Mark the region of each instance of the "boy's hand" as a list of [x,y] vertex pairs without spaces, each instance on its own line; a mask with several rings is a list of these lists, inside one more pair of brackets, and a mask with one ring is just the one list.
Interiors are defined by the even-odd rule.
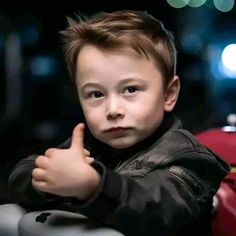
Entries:
[[73,196],[83,200],[89,199],[96,191],[99,185],[100,179],[99,175],[94,168],[89,165],[94,159],[88,156],[90,154],[87,150],[83,148],[84,128],[84,124],[79,124],[74,128],[72,137],[71,146],[67,149],[63,149],[51,148],[46,151],[44,155],[38,156],[35,161],[36,166],[32,173],[32,185],[37,189],[41,191],[58,195],[63,196]]

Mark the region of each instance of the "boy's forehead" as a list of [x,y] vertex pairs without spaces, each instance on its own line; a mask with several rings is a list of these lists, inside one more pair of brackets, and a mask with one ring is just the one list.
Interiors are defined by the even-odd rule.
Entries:
[[145,61],[151,63],[149,62],[156,64],[155,60],[153,59],[152,55],[145,55],[141,53],[139,53],[132,48],[130,47],[108,48],[105,49],[100,47],[96,45],[92,45],[88,44],[88,45],[83,46],[77,56],[76,67],[76,71],[86,70],[86,71],[95,65],[96,66],[100,65],[103,62],[107,62],[108,65],[109,63],[109,67],[115,62],[120,60],[122,57],[121,61],[127,60],[129,61],[133,60],[137,62],[141,62]]
[[132,49],[128,48],[124,48],[115,50],[103,50],[103,49],[93,45],[88,45],[83,47],[79,54],[78,54],[76,66],[76,79],[82,80],[93,77],[104,77],[108,76],[122,78],[132,77],[138,75],[144,76],[144,74],[148,75],[152,70],[156,70],[162,74],[158,67],[153,59],[139,54]]
[[107,67],[106,63],[107,65],[108,63],[109,67],[116,62],[120,62],[123,60],[128,60],[133,59],[137,60],[142,58],[142,56],[138,55],[135,51],[129,48],[109,49],[104,49],[97,46],[91,45],[87,45],[82,48],[78,54],[76,63],[77,71],[81,73],[84,72],[89,72],[90,70],[101,68]]

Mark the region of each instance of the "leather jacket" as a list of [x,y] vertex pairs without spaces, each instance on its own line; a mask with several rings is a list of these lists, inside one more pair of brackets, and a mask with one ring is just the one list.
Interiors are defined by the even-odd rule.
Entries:
[[[20,161],[13,170],[9,179],[9,189],[17,202],[30,210],[56,208],[63,203],[69,204],[73,209],[101,223],[114,228],[127,235],[162,235],[197,235],[210,235],[210,221],[213,197],[220,186],[221,181],[227,174],[229,170],[229,165],[214,153],[199,143],[191,133],[181,128],[181,122],[171,114],[166,114],[162,124],[150,137],[133,147],[123,150],[112,150],[99,143],[92,145],[84,144],[96,159],[92,165],[102,176],[98,193],[85,203],[74,198],[65,198],[40,192],[33,189],[31,182],[31,174],[34,167],[34,160],[37,155],[33,155]],[[66,148],[70,143],[70,139],[59,147]]]

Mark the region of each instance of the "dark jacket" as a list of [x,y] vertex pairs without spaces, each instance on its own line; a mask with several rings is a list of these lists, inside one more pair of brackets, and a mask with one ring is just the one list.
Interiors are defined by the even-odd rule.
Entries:
[[[118,151],[111,150],[99,143],[91,145],[85,145],[97,159],[92,165],[102,176],[99,190],[95,196],[87,202],[82,202],[74,198],[66,198],[38,192],[33,189],[31,183],[31,174],[34,167],[35,154],[19,162],[13,170],[9,179],[9,188],[18,203],[32,210],[54,208],[58,207],[62,202],[70,204],[74,209],[87,216],[112,227],[127,235],[145,236],[154,235],[210,235],[210,220],[213,197],[218,189],[222,180],[229,171],[229,166],[223,160],[199,143],[192,134],[182,128],[179,120],[170,115],[165,115],[164,121],[159,129],[154,132],[149,138],[130,148]],[[60,147],[65,149],[70,144],[70,140]]]

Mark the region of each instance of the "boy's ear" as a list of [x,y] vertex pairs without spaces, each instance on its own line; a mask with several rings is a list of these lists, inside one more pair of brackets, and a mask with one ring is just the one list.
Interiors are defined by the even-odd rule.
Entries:
[[180,81],[178,76],[176,74],[170,81],[166,89],[165,88],[165,93],[164,110],[167,112],[171,112],[174,108],[177,101],[180,89]]

